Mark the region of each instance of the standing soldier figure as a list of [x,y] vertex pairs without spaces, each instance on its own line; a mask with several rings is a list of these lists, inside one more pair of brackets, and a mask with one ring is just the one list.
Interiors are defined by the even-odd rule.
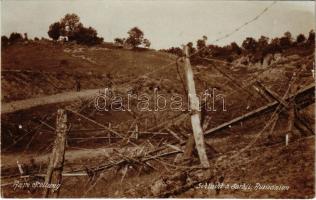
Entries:
[[113,84],[112,79],[112,78],[111,74],[107,74],[107,83],[106,83],[108,88],[111,89]]
[[81,88],[80,79],[81,78],[77,78],[76,81],[76,88],[77,92],[79,92]]

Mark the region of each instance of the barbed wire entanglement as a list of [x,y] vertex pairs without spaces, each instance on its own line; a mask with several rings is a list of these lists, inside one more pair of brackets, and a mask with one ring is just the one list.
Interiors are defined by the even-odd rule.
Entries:
[[[276,2],[275,0],[273,3],[272,3],[268,6],[261,12],[252,19],[244,23],[235,29],[231,32],[213,41],[216,42],[217,42],[224,39],[229,37],[238,31],[239,31],[244,27],[259,19],[262,15],[270,9]],[[226,95],[224,95],[228,97],[240,92],[240,91],[244,90],[249,91],[245,89],[255,83],[258,79],[256,78],[262,73],[270,69],[267,69],[263,71],[256,75],[256,77],[253,77],[251,81],[245,81],[249,84],[244,85],[243,83],[238,83],[235,78],[231,79],[232,82],[234,82],[240,87],[239,90],[235,90],[232,92]],[[168,67],[174,64],[177,64],[178,60],[178,59],[174,62],[172,62],[168,64],[154,70],[143,75],[147,76],[156,72],[163,69],[163,68]],[[212,61],[219,62],[232,65],[233,64],[222,60],[221,60],[210,58],[203,58],[203,59]],[[33,137],[31,137],[30,141],[27,146],[26,149],[28,148],[35,136]],[[196,54],[200,51],[204,50],[202,49],[199,50],[193,54],[192,54],[188,57],[191,57]],[[178,115],[176,118],[181,116],[181,115],[187,113],[185,112],[183,113]],[[84,140],[86,139],[81,139]]]
[[[274,128],[279,117],[278,115],[282,112],[283,106],[282,104],[279,104],[273,113],[272,113],[270,118],[266,124],[262,129],[262,130],[257,133],[252,141],[246,146],[240,150],[234,155],[229,158],[233,158],[236,157],[249,148],[254,144],[255,144],[261,135],[265,132],[267,128],[270,128],[271,132],[272,132]],[[293,86],[297,79],[298,75],[302,72],[302,68],[300,68],[294,72],[293,73],[291,79],[290,78],[288,87],[282,97],[283,100],[289,97],[291,89],[292,90],[293,90]]]
[[[263,14],[267,12],[277,1],[275,1],[265,8],[257,15],[239,26],[232,31],[226,34],[222,37],[220,37],[212,41],[211,43],[215,43],[231,36],[235,33],[239,31],[244,27],[249,25],[260,18]],[[175,64],[178,65],[178,62],[179,58],[175,59],[177,60],[171,62],[156,69],[146,73],[136,79],[137,80],[141,79],[146,76],[148,76],[152,74],[154,74],[159,71],[167,68]],[[235,83],[240,86],[240,90],[236,90],[226,95],[224,95],[228,97],[237,93],[243,90],[251,85],[257,81],[255,80],[250,83],[247,80],[247,85],[240,84],[236,82]],[[227,64],[232,64],[224,61],[212,58],[204,58],[202,59],[208,60],[212,60],[212,61],[216,60],[217,62],[221,62]],[[208,47],[206,46],[189,55],[189,59],[190,58],[206,48]],[[185,94],[186,94],[185,85],[184,87],[184,82],[181,78]],[[34,138],[33,136],[30,141],[30,144]],[[179,114],[176,118],[181,116],[183,114]],[[177,68],[178,73],[179,73],[179,69]],[[186,112],[182,113],[185,114]],[[265,71],[261,72],[264,73],[264,72]]]
[[[90,184],[87,190],[83,191],[85,197],[91,191],[103,177],[106,170],[117,170],[126,169],[122,177],[121,182],[124,180],[127,170],[134,167],[139,169],[148,168],[159,171],[156,165],[152,165],[149,161],[160,164],[159,167],[163,167],[168,171],[172,173],[179,170],[186,170],[199,169],[202,167],[196,164],[196,156],[192,156],[192,163],[177,160],[177,156],[173,157],[169,155],[184,154],[189,140],[192,135],[192,130],[187,131],[183,126],[190,120],[190,111],[182,111],[167,119],[172,115],[167,114],[160,115],[161,120],[157,124],[157,121],[151,121],[150,127],[143,132],[138,128],[137,123],[145,123],[141,118],[147,115],[133,116],[133,119],[124,119],[114,125],[123,126],[123,128],[118,128],[112,124],[106,125],[110,120],[103,118],[102,113],[97,113],[89,104],[93,103],[94,97],[76,106],[73,102],[62,105],[63,109],[69,113],[68,117],[73,124],[78,123],[73,131],[71,125],[67,132],[66,143],[66,151],[70,151],[74,148],[80,155],[80,159],[89,159],[89,162],[76,164],[65,160],[65,169],[64,174],[70,177],[77,176],[88,176],[89,180],[86,185]],[[202,121],[203,128],[201,133],[213,137],[206,142],[208,147],[212,148],[212,139],[217,137],[215,132],[221,133],[220,137],[225,137],[225,131],[213,131],[209,128],[216,128],[226,123],[229,123],[231,118],[241,117],[255,111],[261,107],[259,103],[259,91],[252,90],[254,85],[259,81],[264,82],[261,75],[276,66],[276,63],[267,66],[253,73],[249,70],[249,74],[245,75],[243,79],[237,78],[238,74],[233,71],[225,71],[227,66],[237,66],[247,68],[252,67],[248,65],[236,64],[215,58],[207,57],[198,58],[209,62],[199,69],[196,68],[196,73],[204,73],[203,69],[215,69],[230,81],[220,78],[228,87],[224,89],[229,94],[222,94],[227,98],[232,97],[233,100],[231,113],[221,116],[217,121],[213,115],[206,112],[207,117],[213,117],[212,121],[208,119],[209,124],[205,125]],[[259,144],[258,141],[265,140],[266,132],[270,134],[278,128],[275,128],[280,115],[282,112],[286,115],[286,107],[281,102],[295,102],[291,98],[295,97],[298,93],[298,89],[290,95],[290,91],[299,75],[305,68],[292,63],[294,70],[288,70],[287,72],[293,72],[292,76],[284,93],[283,90],[278,90],[277,95],[282,94],[280,101],[276,98],[264,99],[266,105],[276,102],[275,106],[263,113],[257,114],[248,121],[248,118],[240,122],[245,122],[245,126],[237,124],[226,126],[228,131],[233,132],[232,129],[238,127],[243,133],[239,136],[232,139],[235,143],[216,152],[214,156],[209,158],[211,165],[210,170],[217,168],[221,159],[225,157],[226,162],[239,156],[243,160],[243,153],[254,148],[269,148],[268,145]],[[133,81],[147,78],[158,71],[165,69],[175,64],[186,97],[188,98],[185,81],[180,72],[180,61],[184,57],[178,57],[175,61],[159,67],[136,78]],[[239,26],[232,31],[213,41],[216,42],[220,41],[229,37],[246,26],[256,21],[274,5],[277,1],[274,1],[255,17]],[[37,122],[39,129],[44,125],[48,129],[47,134],[51,134],[56,131],[54,125],[50,125],[47,121],[54,117],[56,113],[42,118]],[[27,142],[23,152],[25,153],[39,135],[36,129],[33,134]],[[245,93],[256,97],[256,99],[251,99],[257,107],[249,109],[244,106],[249,100],[248,96],[242,95]],[[91,151],[97,154],[102,152],[103,159],[96,162],[90,162],[93,158]],[[53,147],[53,141],[45,147],[41,154],[48,154]],[[109,155],[105,151],[113,146],[118,147],[125,153],[114,150]],[[191,58],[203,50],[203,47],[185,58]],[[218,68],[215,64],[218,63],[222,64],[223,68]],[[222,102],[222,99],[216,99],[214,104]],[[13,143],[4,150],[10,148],[17,143]],[[101,140],[96,146],[94,140]],[[250,124],[258,129],[253,131]],[[93,133],[86,130],[95,128]],[[141,134],[151,135],[141,138]],[[151,139],[160,134],[157,140]],[[85,148],[85,143],[92,148]],[[131,128],[136,124],[135,130]],[[28,132],[26,135],[21,137],[28,137]],[[235,101],[242,101],[240,104]],[[236,85],[239,89],[234,89]],[[180,121],[180,123],[175,123],[175,121]],[[252,121],[258,121],[253,124]],[[84,121],[88,123],[80,123]],[[77,167],[73,169],[73,165]],[[230,118],[226,117],[228,114]]]

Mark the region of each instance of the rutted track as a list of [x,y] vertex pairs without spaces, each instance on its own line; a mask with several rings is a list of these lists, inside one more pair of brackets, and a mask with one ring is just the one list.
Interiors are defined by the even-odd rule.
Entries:
[[1,105],[1,114],[5,114],[27,109],[38,106],[57,103],[68,102],[83,98],[91,97],[97,95],[101,89],[88,89],[90,90],[85,90],[78,92],[67,92],[41,97],[28,99],[24,100],[14,101],[9,103],[5,103]]

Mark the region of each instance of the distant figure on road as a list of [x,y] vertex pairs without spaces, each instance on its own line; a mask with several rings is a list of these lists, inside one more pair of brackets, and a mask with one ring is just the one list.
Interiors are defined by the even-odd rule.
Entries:
[[78,77],[76,80],[76,91],[79,92],[81,88],[80,80]]
[[112,83],[112,78],[111,74],[107,74],[107,76],[106,80],[107,78],[106,83],[106,87],[108,88],[112,88],[113,82]]

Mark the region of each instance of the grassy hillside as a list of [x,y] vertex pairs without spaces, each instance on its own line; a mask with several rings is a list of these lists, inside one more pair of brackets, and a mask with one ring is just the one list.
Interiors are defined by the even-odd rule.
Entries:
[[[75,45],[66,45],[56,44],[49,42],[33,42],[25,44],[16,44],[3,49],[2,58],[2,65],[3,69],[26,69],[39,70],[51,72],[82,72],[93,71],[102,73],[111,72],[113,73],[131,71],[129,70],[140,69],[133,72],[135,73],[144,73],[144,70],[149,69],[153,69],[169,62],[172,60],[172,56],[152,50],[132,51],[131,50],[117,49],[113,48],[111,49],[99,46],[95,47],[91,47]],[[143,66],[149,67],[145,69]]]
[[[75,82],[76,78],[80,77],[82,89],[88,89],[105,87],[109,81],[115,84],[119,84],[131,81],[150,72],[153,78],[161,78],[161,74],[152,73],[153,71],[159,72],[159,68],[174,61],[175,57],[168,54],[151,50],[143,50],[135,51],[113,48],[108,48],[100,46],[95,47],[91,47],[76,45],[66,45],[56,44],[49,42],[32,42],[26,43],[16,44],[3,49],[2,56],[2,101],[8,101],[24,99],[58,93],[65,91],[73,90],[75,86]],[[165,73],[165,77],[174,78]]]

